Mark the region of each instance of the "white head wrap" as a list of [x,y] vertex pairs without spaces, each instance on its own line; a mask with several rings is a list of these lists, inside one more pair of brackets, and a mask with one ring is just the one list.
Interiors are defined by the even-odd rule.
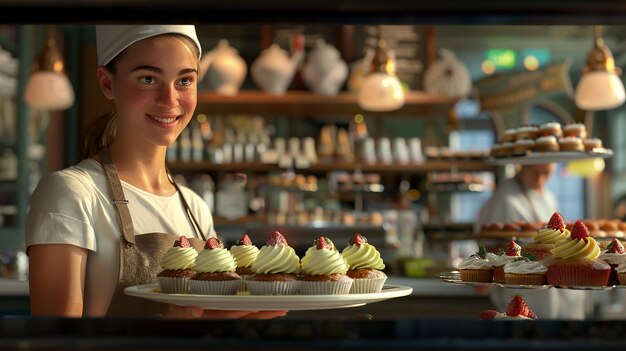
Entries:
[[198,47],[200,58],[201,52],[201,46],[196,34],[195,26],[191,25],[97,25],[96,28],[98,63],[100,65],[106,65],[125,49],[137,41],[158,35],[172,33],[184,35],[190,38]]

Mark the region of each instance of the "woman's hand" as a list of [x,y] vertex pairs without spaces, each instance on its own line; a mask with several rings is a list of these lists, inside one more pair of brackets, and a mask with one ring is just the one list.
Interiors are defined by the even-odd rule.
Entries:
[[173,305],[169,305],[169,308],[167,312],[163,314],[163,318],[174,319],[240,319],[238,318],[247,319],[269,319],[284,316],[289,312],[285,310],[271,311],[242,311],[220,310],[208,310],[198,307],[188,307]]

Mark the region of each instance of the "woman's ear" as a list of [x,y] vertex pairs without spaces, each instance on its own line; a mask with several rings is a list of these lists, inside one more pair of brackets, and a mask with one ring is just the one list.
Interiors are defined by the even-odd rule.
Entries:
[[112,73],[108,71],[105,67],[101,66],[97,68],[97,76],[100,88],[104,96],[109,100],[113,100],[113,78]]

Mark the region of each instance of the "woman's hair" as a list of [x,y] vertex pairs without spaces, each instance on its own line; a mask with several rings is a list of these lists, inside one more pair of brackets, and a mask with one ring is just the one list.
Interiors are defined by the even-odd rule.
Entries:
[[[107,147],[111,144],[115,137],[117,132],[117,114],[115,110],[115,106],[114,101],[109,101],[112,107],[112,112],[107,113],[99,116],[91,122],[84,136],[80,155],[82,159],[94,156],[99,153],[102,148]],[[194,56],[198,59],[200,50],[197,46],[195,42],[185,35],[172,33],[170,34],[160,34],[176,37],[180,39],[197,55]],[[127,52],[124,50],[107,64],[105,68],[114,75],[117,71],[117,61]],[[197,63],[199,66],[199,59]]]

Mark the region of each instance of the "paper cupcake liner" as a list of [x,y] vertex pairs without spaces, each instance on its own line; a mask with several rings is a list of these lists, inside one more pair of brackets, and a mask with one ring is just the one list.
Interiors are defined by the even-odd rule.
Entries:
[[493,279],[493,269],[461,269],[460,272],[461,280],[465,282],[480,282],[491,283]]
[[558,267],[548,266],[547,279],[548,284],[566,286],[607,286],[611,269],[603,270],[595,270],[579,268],[556,266]]
[[191,294],[210,295],[235,295],[239,288],[241,284],[241,278],[236,280],[213,281],[203,280],[189,280],[189,286]]
[[546,274],[525,274],[505,273],[505,284],[526,285],[545,285],[547,281],[546,278]]
[[504,283],[505,281],[504,265],[500,265],[502,266],[494,266],[493,278],[493,282],[500,283]]
[[336,281],[301,281],[300,286],[299,293],[303,295],[337,295],[348,294],[350,290],[353,283],[353,279],[348,280]]
[[251,292],[252,295],[293,295],[298,293],[300,282],[295,280],[289,281],[262,281],[246,280],[247,289]]
[[241,278],[242,278],[241,281],[240,286],[238,290],[239,291],[243,292],[248,291],[247,282],[248,279],[254,275],[242,275]]
[[381,292],[383,285],[388,278],[385,277],[381,278],[367,279],[359,278],[355,278],[350,290],[350,294],[373,293],[377,293]]
[[162,293],[175,294],[185,294],[189,293],[189,287],[188,285],[189,277],[157,277],[157,282],[159,286]]
[[618,281],[620,286],[621,285],[626,285],[626,272],[618,272],[617,275]]

